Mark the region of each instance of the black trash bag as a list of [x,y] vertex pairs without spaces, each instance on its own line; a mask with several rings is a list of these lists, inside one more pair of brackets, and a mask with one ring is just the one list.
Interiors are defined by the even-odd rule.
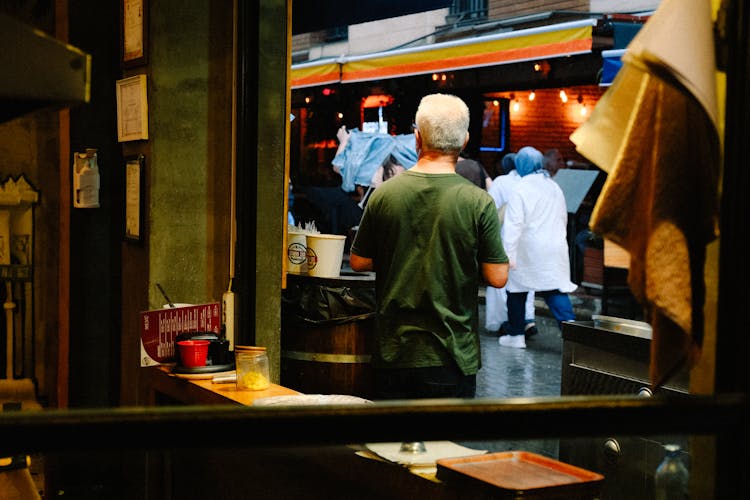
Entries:
[[375,288],[360,287],[328,286],[310,283],[308,284],[291,284],[282,294],[282,320],[287,321],[296,326],[315,326],[341,324],[365,319],[374,315],[375,307]]

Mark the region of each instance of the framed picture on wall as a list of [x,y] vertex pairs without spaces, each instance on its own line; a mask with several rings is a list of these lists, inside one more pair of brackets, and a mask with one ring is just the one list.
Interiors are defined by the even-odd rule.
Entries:
[[125,157],[125,210],[124,233],[125,239],[129,241],[140,242],[142,237],[142,226],[144,219],[144,198],[143,194],[145,161],[145,156],[141,154],[137,155]]
[[121,42],[122,58],[121,63],[123,67],[135,67],[147,64],[148,34],[148,0],[121,0],[121,15],[122,23],[121,30],[122,38]]
[[142,74],[116,81],[117,114],[118,136],[118,142],[148,139],[148,116],[146,74]]

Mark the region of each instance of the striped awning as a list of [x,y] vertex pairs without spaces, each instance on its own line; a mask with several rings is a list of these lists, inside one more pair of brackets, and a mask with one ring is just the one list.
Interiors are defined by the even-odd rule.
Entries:
[[326,85],[341,82],[341,64],[337,59],[331,58],[297,64],[292,66],[292,75],[291,88],[301,88],[320,85]]
[[[433,44],[425,46],[402,49],[293,65],[291,87],[296,88],[340,82],[345,83],[411,76],[436,72],[451,71],[587,53],[592,51],[592,32],[596,19],[583,20]],[[340,65],[340,73],[334,70],[334,65]]]

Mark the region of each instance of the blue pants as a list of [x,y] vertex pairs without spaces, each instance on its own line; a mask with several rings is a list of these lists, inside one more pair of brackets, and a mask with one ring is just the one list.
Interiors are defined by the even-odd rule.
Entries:
[[[525,305],[528,292],[507,292],[507,297],[508,319],[509,323],[507,331],[510,335],[523,335],[525,330]],[[555,290],[549,291],[535,291],[536,296],[544,298],[545,302],[558,323],[560,328],[563,321],[573,321],[575,317],[573,310],[568,294]]]

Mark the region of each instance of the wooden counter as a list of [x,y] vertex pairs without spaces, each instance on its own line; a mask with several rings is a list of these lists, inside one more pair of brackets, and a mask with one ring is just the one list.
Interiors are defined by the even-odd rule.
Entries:
[[288,395],[301,394],[300,392],[273,383],[267,390],[238,390],[235,383],[214,384],[210,379],[187,379],[171,374],[168,366],[143,367],[143,379],[146,390],[146,405],[181,404],[196,405],[219,404],[231,404],[251,406],[254,400],[261,398]]
[[[255,499],[303,497],[307,500],[327,500],[333,498],[356,498],[360,500],[375,500],[405,498],[429,498],[433,500],[488,500],[502,497],[459,482],[445,482],[436,478],[434,471],[413,472],[401,465],[373,458],[374,454],[366,451],[365,444],[299,445],[290,444],[241,447],[232,444],[231,436],[218,429],[208,446],[200,440],[188,449],[168,449],[149,452],[150,495],[157,499],[167,485],[173,498],[246,498],[250,491]],[[169,373],[169,366],[143,367],[143,379],[149,389],[150,404],[189,404],[200,405],[227,404],[251,406],[257,398],[301,394],[297,391],[275,384],[265,391],[237,390],[234,384],[213,384],[210,379],[184,379]],[[314,432],[316,423],[314,418],[310,423],[310,432]],[[260,429],[247,429],[254,433]]]
[[[217,494],[217,484],[221,486],[220,492],[227,498],[240,498],[251,488],[259,498],[272,498],[259,493],[273,492],[273,497],[291,498],[303,495],[310,499],[359,497],[363,500],[385,498],[395,492],[403,493],[405,498],[425,498],[459,500],[460,495],[436,481],[410,473],[407,468],[391,463],[361,457],[355,454],[364,447],[335,445],[322,447],[275,447],[234,450],[208,448],[191,450],[190,454],[169,452],[169,472],[162,470],[166,465],[159,460],[154,460],[151,466],[154,477],[173,478],[169,481],[177,497],[210,497]],[[226,404],[251,406],[254,400],[265,397],[302,394],[297,391],[275,384],[263,391],[237,390],[234,383],[213,384],[210,379],[191,379],[178,377],[171,373],[169,366],[143,367],[143,381],[148,405],[203,405]],[[190,473],[196,462],[202,464],[200,473]]]

